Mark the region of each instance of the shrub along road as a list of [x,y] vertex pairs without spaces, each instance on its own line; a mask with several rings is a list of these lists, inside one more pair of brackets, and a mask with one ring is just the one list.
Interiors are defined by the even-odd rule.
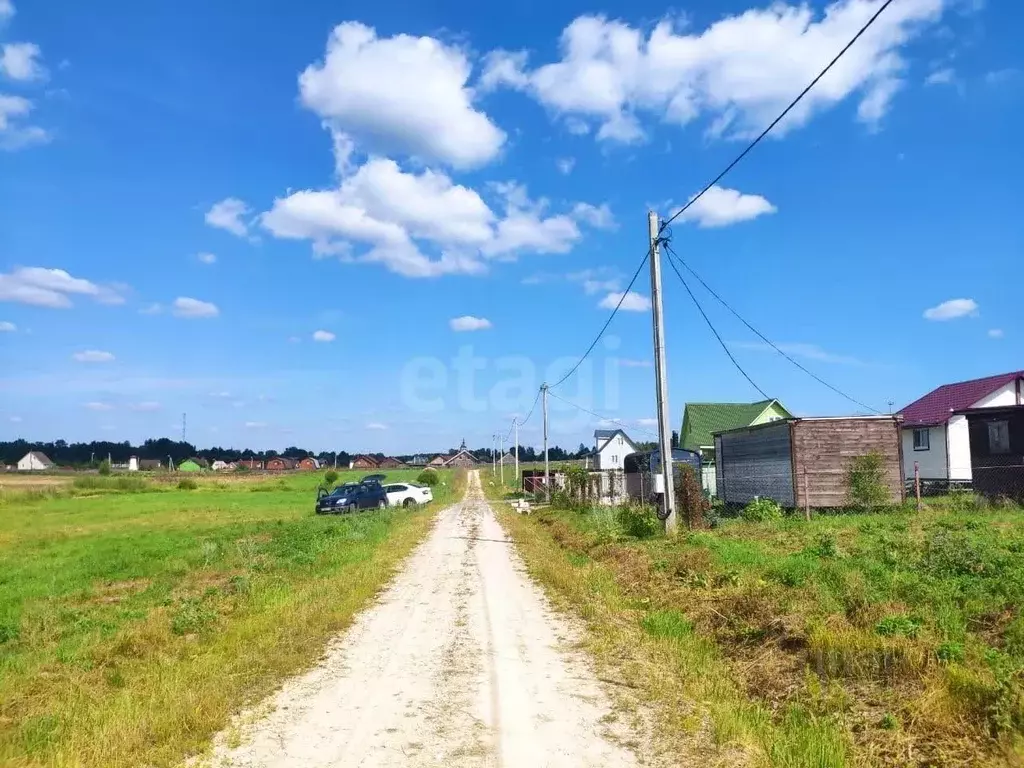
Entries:
[[221,736],[210,763],[216,766],[597,766],[612,768],[639,764],[627,741],[636,746],[636,735],[628,735],[584,656],[573,650],[575,631],[551,612],[538,588],[526,578],[517,556],[482,495],[478,472],[471,472],[466,500],[443,511],[430,535],[374,607],[363,613],[314,670],[286,684],[268,705],[271,714],[242,716],[238,725]]

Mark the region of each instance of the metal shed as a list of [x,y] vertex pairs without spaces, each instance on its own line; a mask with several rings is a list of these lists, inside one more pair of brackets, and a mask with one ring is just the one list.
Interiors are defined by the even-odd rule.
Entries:
[[899,416],[860,417],[793,418],[716,433],[714,437],[717,460],[717,494],[726,504],[745,505],[757,497],[770,498],[785,507],[837,508],[849,504],[847,477],[852,459],[875,452],[882,456],[884,481],[889,490],[891,503],[901,503],[906,496],[902,477],[902,446]]

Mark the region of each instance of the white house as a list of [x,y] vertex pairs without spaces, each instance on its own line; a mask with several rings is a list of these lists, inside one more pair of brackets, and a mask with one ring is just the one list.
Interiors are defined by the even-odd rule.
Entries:
[[967,417],[953,412],[969,409],[1019,405],[1024,404],[1024,370],[941,386],[899,411],[903,418],[902,439],[904,476],[908,479],[914,478],[915,461],[919,468],[921,478],[925,480],[951,480],[968,481],[972,480],[970,444]]
[[41,471],[54,468],[54,464],[43,452],[31,451],[18,461],[17,468],[20,471]]
[[616,430],[595,430],[594,435],[596,445],[594,453],[595,469],[600,470],[624,470],[625,457],[629,454],[635,453],[637,449],[634,443],[620,428]]

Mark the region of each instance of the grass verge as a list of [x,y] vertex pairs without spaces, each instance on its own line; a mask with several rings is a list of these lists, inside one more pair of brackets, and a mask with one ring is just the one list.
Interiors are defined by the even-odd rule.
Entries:
[[624,665],[628,679],[660,712],[662,732],[676,736],[685,731],[712,748],[711,762],[806,766],[880,765],[1019,765],[1024,724],[1024,618],[1020,618],[1024,592],[1024,521],[1019,510],[958,511],[939,506],[916,516],[901,513],[748,523],[731,521],[714,530],[638,539],[622,533],[634,514],[610,509],[578,511],[555,510],[525,517],[503,510],[501,519],[517,542],[531,572],[556,598],[587,620],[593,650],[606,664]]
[[258,485],[233,483],[227,488],[201,478],[195,490],[103,487],[101,494],[82,496],[73,487],[65,495],[4,500],[0,513],[0,764],[7,766],[112,766],[173,765],[204,748],[212,735],[228,724],[232,714],[269,694],[281,680],[313,664],[326,645],[378,591],[430,527],[435,507],[455,500],[463,491],[464,478],[448,474],[431,507],[318,518],[312,512],[317,475]]

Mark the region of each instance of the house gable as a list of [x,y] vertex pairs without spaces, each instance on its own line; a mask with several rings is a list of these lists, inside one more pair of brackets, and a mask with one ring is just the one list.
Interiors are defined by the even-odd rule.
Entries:
[[716,433],[781,419],[792,418],[792,414],[776,399],[747,403],[686,403],[680,437],[680,448],[696,452],[713,450],[714,443],[712,435]]
[[[1012,405],[1020,404],[1021,393],[1024,392],[1024,371],[1016,371],[998,375],[940,386],[906,406],[897,413],[903,417],[905,427],[942,425],[948,422],[953,412],[975,407],[990,407],[1003,404]],[[1007,393],[1012,393],[1012,401],[1009,394],[1005,396],[1008,401],[1004,403],[1002,394],[1005,389]]]

